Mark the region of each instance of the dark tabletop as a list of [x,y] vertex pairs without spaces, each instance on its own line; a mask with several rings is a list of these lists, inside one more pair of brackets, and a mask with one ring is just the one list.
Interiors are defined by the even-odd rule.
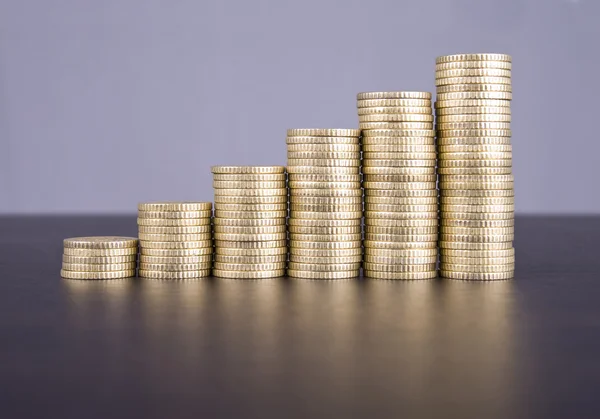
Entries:
[[485,283],[439,280],[409,282],[368,280],[328,281],[281,279],[251,281],[216,279],[176,282],[146,280],[86,281],[62,280],[59,275],[63,238],[84,235],[136,235],[135,217],[0,217],[0,418],[174,418],[185,417],[370,418],[375,417],[416,418],[600,418],[600,277],[598,273],[600,218],[518,217],[516,227],[517,274],[515,280]]

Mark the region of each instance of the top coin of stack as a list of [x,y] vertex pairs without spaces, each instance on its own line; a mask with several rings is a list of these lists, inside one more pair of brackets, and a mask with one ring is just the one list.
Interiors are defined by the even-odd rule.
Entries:
[[365,237],[364,276],[383,279],[424,279],[436,277],[438,212],[435,165],[436,159],[431,101],[431,93],[396,91],[359,93],[357,97],[358,114],[363,137],[363,164],[365,199]]
[[284,166],[214,166],[212,170],[215,199],[215,216],[214,220],[215,238],[215,254],[214,275],[220,277],[244,279],[270,278],[284,276],[287,258],[287,245],[286,220],[288,208],[287,199],[286,175]]
[[440,57],[436,60],[436,84],[437,88],[436,123],[438,143],[441,205],[440,252],[440,267],[442,276],[455,279],[476,280],[508,279],[514,277],[514,194],[512,168],[511,132],[510,128],[511,116],[510,102],[512,98],[511,73],[512,65],[510,56],[503,54],[459,54]]
[[321,279],[333,279],[352,278],[359,275],[362,255],[361,241],[362,197],[360,166],[359,130],[351,129],[290,129],[287,133],[289,185],[290,189],[290,216],[289,221],[290,243],[290,260],[287,275],[298,278]]
[[212,204],[208,202],[157,202],[153,203],[139,203],[138,208],[138,224],[140,243],[140,277],[159,279],[191,279],[209,276],[212,263],[212,241],[211,228]]
[[138,247],[138,242],[137,238],[109,236],[105,237],[83,237],[64,239],[64,250],[61,274],[62,278],[77,279],[114,279],[131,277],[135,276],[136,270]]

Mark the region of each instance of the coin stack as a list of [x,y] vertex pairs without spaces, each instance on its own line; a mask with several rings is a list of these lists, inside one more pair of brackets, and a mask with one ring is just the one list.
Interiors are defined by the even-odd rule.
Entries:
[[138,208],[138,224],[140,244],[140,256],[139,277],[159,279],[191,279],[209,276],[211,271],[213,249],[212,245],[211,228],[212,204],[208,202],[157,202],[155,203],[139,203]]
[[290,204],[289,230],[290,234],[290,261],[288,265],[288,273],[290,277],[314,279],[335,279],[352,278],[359,275],[362,257],[362,191],[361,187],[359,129],[290,129],[287,133]]
[[138,239],[129,237],[83,237],[64,239],[64,250],[61,274],[62,278],[77,279],[115,279],[131,277],[135,276],[136,272],[138,245]]
[[436,277],[438,226],[438,197],[435,167],[436,161],[431,94],[427,92],[370,92],[357,94],[357,102],[363,147],[363,169],[365,197],[365,252],[363,269],[365,276],[382,279],[427,279]]
[[214,275],[218,277],[245,279],[270,278],[284,276],[287,258],[287,242],[286,223],[288,204],[285,167],[281,166],[212,166],[215,203],[214,229],[215,233],[215,252]]
[[440,262],[441,276],[449,278],[469,280],[491,280],[508,279],[514,277],[514,196],[512,166],[511,132],[510,127],[511,117],[510,102],[512,98],[511,75],[511,57],[503,54],[461,54],[438,57],[436,61],[436,84],[437,88],[436,119],[439,165],[439,182],[441,199]]

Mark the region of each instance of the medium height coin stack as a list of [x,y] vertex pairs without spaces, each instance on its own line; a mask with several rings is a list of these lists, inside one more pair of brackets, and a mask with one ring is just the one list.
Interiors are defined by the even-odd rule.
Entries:
[[472,280],[508,279],[514,277],[514,198],[510,123],[511,119],[510,102],[512,98],[511,77],[511,57],[503,54],[462,54],[438,57],[436,61],[436,84],[437,88],[436,123],[438,141],[441,206],[440,248],[441,276],[449,278]]
[[436,277],[438,226],[438,209],[435,166],[436,162],[431,94],[427,92],[401,92],[379,92],[359,93],[357,102],[360,126],[363,138],[363,164],[365,199],[365,237],[364,276],[385,279],[424,279]]
[[140,254],[139,277],[162,279],[191,279],[209,276],[211,271],[213,249],[212,244],[211,230],[212,202],[157,202],[155,203],[139,203],[138,208],[138,225],[140,244]]
[[290,260],[288,266],[288,275],[292,277],[314,279],[334,279],[353,278],[360,274],[362,251],[361,243],[362,199],[363,192],[361,187],[359,129],[292,129],[287,132],[290,205],[289,232],[290,240]]
[[286,221],[288,208],[287,199],[286,175],[284,166],[216,166],[212,168],[215,203],[214,233],[215,243],[215,252],[214,275],[218,277],[248,279],[279,277],[284,275],[287,258],[287,244]]

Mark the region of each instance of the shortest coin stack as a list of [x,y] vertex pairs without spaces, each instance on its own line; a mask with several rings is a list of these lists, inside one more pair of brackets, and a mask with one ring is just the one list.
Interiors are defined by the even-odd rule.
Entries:
[[88,237],[70,238],[64,240],[64,250],[61,274],[62,278],[77,279],[113,279],[126,278],[135,276],[138,250],[138,242],[137,238],[109,236],[105,237]]
[[158,202],[156,203],[142,203],[138,205],[138,226],[140,242],[140,257],[139,276],[154,279],[191,279],[209,276],[211,272],[213,247],[211,230],[212,202]]

